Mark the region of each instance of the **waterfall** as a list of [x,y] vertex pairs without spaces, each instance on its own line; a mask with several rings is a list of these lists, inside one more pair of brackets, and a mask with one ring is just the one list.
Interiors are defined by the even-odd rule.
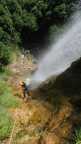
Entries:
[[58,40],[50,47],[49,48],[49,49],[43,56],[40,60],[38,64],[38,68],[34,75],[32,77],[32,81],[34,84],[35,87],[35,80],[37,83],[41,83],[41,82],[46,80],[47,79],[51,76],[54,75],[58,75],[64,71],[70,66],[72,62],[80,58],[81,56],[81,16],[77,14],[77,16],[75,16],[75,18],[71,26],[70,23],[65,30],[65,32],[61,35],[60,36]]

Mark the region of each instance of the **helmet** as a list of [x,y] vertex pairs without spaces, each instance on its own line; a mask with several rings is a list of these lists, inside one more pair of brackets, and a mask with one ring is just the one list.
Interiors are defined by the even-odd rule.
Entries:
[[31,84],[31,80],[32,79],[28,78],[26,80],[26,85],[30,85]]

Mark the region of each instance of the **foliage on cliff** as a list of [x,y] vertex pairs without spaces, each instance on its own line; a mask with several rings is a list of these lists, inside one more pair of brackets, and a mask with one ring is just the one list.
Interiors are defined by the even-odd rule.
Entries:
[[[6,48],[6,49],[10,48],[5,44],[10,45],[11,43],[13,44],[25,47],[30,49],[30,45],[29,47],[30,43],[32,48],[33,43],[42,43],[49,30],[50,27],[53,26],[53,31],[57,31],[58,27],[64,24],[67,20],[70,15],[75,9],[75,5],[78,5],[78,0],[67,0],[69,1],[63,0],[41,0],[0,0],[0,42],[1,42],[5,45],[1,46]],[[2,54],[5,55],[5,53]],[[51,31],[52,33],[52,30]],[[8,62],[8,59],[7,60]]]

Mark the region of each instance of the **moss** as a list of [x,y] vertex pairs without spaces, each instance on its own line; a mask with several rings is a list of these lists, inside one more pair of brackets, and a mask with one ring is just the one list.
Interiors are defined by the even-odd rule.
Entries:
[[4,139],[8,138],[11,132],[11,130],[13,126],[13,121],[11,116],[9,112],[9,108],[14,108],[19,106],[20,104],[19,100],[17,98],[13,96],[11,87],[7,84],[8,83],[3,80],[1,80],[0,83],[0,140],[4,140]]
[[20,104],[20,102],[19,102],[18,98],[17,98],[13,96],[11,87],[9,87],[7,83],[3,81],[1,81],[0,84],[0,104],[5,107],[10,108],[18,107]]
[[75,135],[74,140],[75,144],[81,144],[81,127],[75,130]]
[[11,118],[11,117],[8,112],[4,107],[0,106],[0,140],[2,140],[8,137],[9,137],[13,124],[13,122]]

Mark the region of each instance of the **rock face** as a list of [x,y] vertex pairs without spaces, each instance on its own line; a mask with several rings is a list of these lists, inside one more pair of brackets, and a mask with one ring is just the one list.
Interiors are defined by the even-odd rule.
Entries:
[[72,134],[74,130],[75,127],[73,126],[80,124],[81,122],[81,111],[80,113],[81,105],[81,59],[79,59],[79,60],[73,63],[72,63],[71,67],[66,70],[65,72],[60,75],[55,79],[49,79],[48,83],[46,83],[42,84],[40,88],[35,91],[34,96],[38,98],[39,96],[45,103],[46,101],[52,105],[53,105],[54,111],[56,111],[54,114],[54,115],[49,123],[48,130],[49,128],[49,130],[45,136],[43,136],[43,140],[45,144],[68,144],[66,143],[71,144],[72,140]]
[[55,84],[54,84],[56,88],[62,90],[60,91],[65,92],[66,96],[68,94],[74,94],[72,95],[79,94],[80,94],[81,90],[81,59],[79,59],[79,60],[73,63],[72,64],[70,68],[69,68],[63,73],[59,76],[58,77],[56,80]]
[[72,105],[68,102],[65,100],[63,98],[60,104],[60,109],[57,109],[57,112],[52,105],[47,102],[43,103],[45,102],[37,100],[32,100],[27,104],[25,104],[23,108],[17,110],[17,121],[15,130],[15,134],[13,136],[13,144],[15,143],[18,144],[64,144],[70,140],[71,140],[71,135],[73,123],[72,125],[72,116],[73,110]]
[[13,138],[13,143],[18,144],[72,144],[73,139],[72,138],[73,133],[76,125],[80,124],[81,120],[81,114],[80,110],[81,106],[81,99],[80,95],[81,87],[81,59],[77,60],[79,61],[73,63],[70,68],[60,75],[55,79],[55,78],[50,79],[49,81],[41,85],[39,88],[32,92],[32,100],[29,100],[28,103],[24,104],[23,105],[18,111],[18,119],[17,123],[15,136]]

